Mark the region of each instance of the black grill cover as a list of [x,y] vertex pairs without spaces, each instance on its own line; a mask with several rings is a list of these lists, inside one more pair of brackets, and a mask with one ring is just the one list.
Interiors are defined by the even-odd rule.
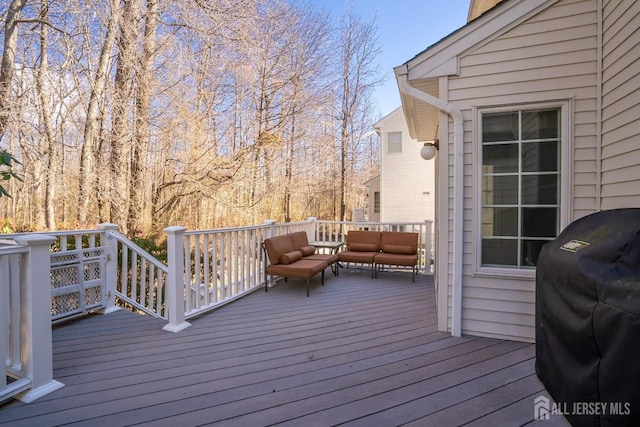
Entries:
[[[566,413],[566,417],[574,426],[640,426],[640,209],[619,209],[593,214],[573,222],[554,240],[543,247],[537,263],[536,290],[536,372],[550,394],[558,404],[557,408]],[[595,405],[585,407],[584,403],[603,402],[608,404],[604,411],[594,410]]]

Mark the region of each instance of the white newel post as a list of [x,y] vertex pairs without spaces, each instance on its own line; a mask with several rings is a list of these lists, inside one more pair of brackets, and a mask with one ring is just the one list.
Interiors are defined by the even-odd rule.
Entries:
[[109,223],[98,224],[98,228],[104,231],[104,242],[101,242],[102,246],[106,246],[105,281],[104,298],[105,308],[99,311],[102,314],[107,314],[121,309],[115,305],[115,297],[117,285],[117,271],[118,241],[110,233],[118,231],[118,225]]
[[31,389],[21,394],[17,398],[21,401],[29,403],[64,386],[65,385],[53,379],[52,331],[51,314],[50,246],[56,239],[51,236],[38,234],[15,237],[15,241],[20,244],[29,247],[20,270],[21,296],[21,363],[25,377],[31,379],[32,383]]
[[275,225],[278,221],[269,219],[263,222],[263,224],[267,226],[266,236],[265,238],[275,237]]
[[168,271],[165,291],[166,295],[166,305],[168,312],[168,324],[163,327],[163,331],[178,332],[192,325],[185,321],[184,313],[185,309],[185,275],[183,236],[187,228],[179,226],[168,227],[163,230],[167,235],[167,263]]
[[316,232],[317,224],[316,225],[317,218],[312,216],[311,216],[306,219],[310,223],[310,227],[306,230],[307,232],[308,240],[310,241],[317,240],[316,236]]

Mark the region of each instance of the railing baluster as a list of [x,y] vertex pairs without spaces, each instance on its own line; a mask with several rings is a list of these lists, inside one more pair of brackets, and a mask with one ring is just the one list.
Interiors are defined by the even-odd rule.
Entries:
[[150,311],[155,312],[156,302],[156,298],[157,298],[156,294],[155,279],[155,267],[149,263],[148,266],[148,279],[147,283],[148,303],[147,307]]
[[7,363],[11,364],[11,345],[10,341],[13,337],[9,325],[12,323],[13,319],[10,320],[11,311],[10,296],[13,290],[11,280],[12,265],[10,265],[11,255],[0,256],[0,313],[3,313],[0,316],[0,392],[7,385],[6,368]]
[[130,298],[131,292],[129,285],[129,280],[128,275],[130,270],[129,265],[128,248],[122,244],[119,245],[122,259],[121,264],[121,273],[120,282],[121,280],[120,288],[122,293]]
[[221,295],[222,299],[225,299],[227,295],[226,262],[226,236],[227,235],[223,234],[220,240],[221,244],[220,251],[220,267],[221,281],[222,293]]
[[203,273],[204,305],[206,306],[211,303],[211,288],[210,265],[209,240],[210,235],[207,233],[203,235],[203,250],[202,248],[203,256],[203,265],[204,263]]
[[191,246],[191,239],[187,238],[185,241],[184,259],[185,259],[184,265],[186,270],[187,275],[186,280],[186,288],[185,292],[187,312],[191,311],[198,306],[197,290],[194,290],[193,285],[191,278],[193,274],[192,269]]
[[219,274],[218,253],[218,249],[219,241],[218,234],[212,234],[212,247],[211,251],[212,263],[212,272],[213,294],[213,303],[217,303],[220,299],[220,291]]
[[138,276],[139,266],[138,255],[135,251],[132,254],[132,297],[133,300],[138,300],[139,290],[139,285]]
[[146,270],[146,262],[144,258],[141,258],[140,261],[140,299],[141,305],[148,308],[147,292],[148,288],[146,279],[147,275]]
[[234,233],[235,241],[233,248],[233,262],[232,264],[235,271],[235,280],[234,278],[235,286],[235,294],[243,290],[241,283],[241,277],[244,275],[240,273],[242,268],[243,268],[242,263],[244,261],[242,253],[242,238],[243,232],[240,230]]
[[196,235],[194,238],[194,255],[193,259],[194,267],[193,267],[195,279],[192,285],[194,289],[195,299],[195,308],[198,309],[201,307],[202,301],[202,297],[203,283],[200,266],[201,266],[201,243],[200,236]]

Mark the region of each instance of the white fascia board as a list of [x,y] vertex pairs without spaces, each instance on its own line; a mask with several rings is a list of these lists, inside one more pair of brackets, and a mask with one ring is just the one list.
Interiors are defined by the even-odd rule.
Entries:
[[[417,79],[454,75],[458,73],[458,57],[463,53],[483,45],[532,16],[547,8],[560,0],[510,0],[498,5],[410,60],[405,64],[409,81]],[[396,74],[402,73],[401,67],[396,67]]]
[[398,114],[398,111],[401,110],[401,106],[399,106],[390,113],[380,119],[375,123],[374,122],[373,128],[379,133],[381,128],[385,126],[385,123],[389,120],[396,114]]

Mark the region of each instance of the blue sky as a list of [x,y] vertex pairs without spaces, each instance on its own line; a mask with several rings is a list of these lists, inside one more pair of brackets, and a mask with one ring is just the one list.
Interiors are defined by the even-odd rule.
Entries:
[[318,5],[338,14],[347,10],[349,3],[353,3],[355,12],[368,21],[377,15],[378,37],[382,47],[382,53],[380,59],[381,70],[384,74],[384,84],[375,92],[381,116],[387,115],[400,105],[400,99],[396,82],[393,73],[393,67],[400,65],[412,58],[426,48],[464,25],[466,21],[470,0],[312,0]]

